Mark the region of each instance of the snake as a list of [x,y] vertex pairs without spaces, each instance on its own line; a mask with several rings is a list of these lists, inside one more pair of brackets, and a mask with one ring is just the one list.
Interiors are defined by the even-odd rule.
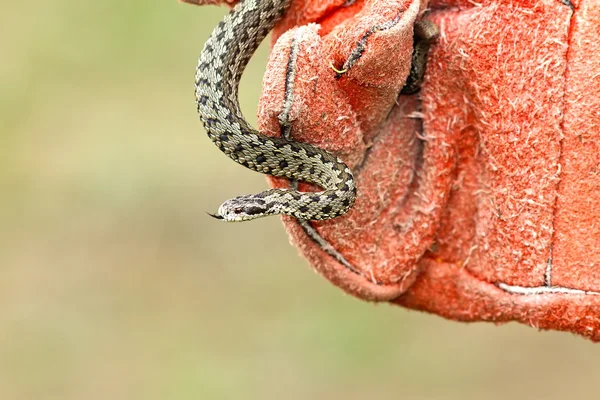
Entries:
[[243,0],[236,5],[215,28],[207,40],[199,58],[195,76],[195,98],[200,119],[209,137],[219,149],[234,161],[252,170],[265,174],[318,185],[323,190],[316,192],[303,192],[293,189],[273,188],[259,193],[239,196],[225,201],[212,216],[227,222],[245,221],[267,216],[281,214],[291,216],[301,220],[325,220],[338,217],[349,211],[354,204],[357,194],[355,181],[351,169],[338,157],[319,147],[287,138],[266,136],[251,126],[243,116],[239,105],[238,92],[240,79],[250,59],[262,41],[289,8],[291,0]]

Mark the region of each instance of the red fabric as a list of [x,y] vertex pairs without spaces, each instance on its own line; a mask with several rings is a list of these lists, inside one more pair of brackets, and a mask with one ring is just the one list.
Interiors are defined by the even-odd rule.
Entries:
[[[349,214],[330,221],[310,222],[320,235],[359,272],[352,272],[313,241],[293,218],[283,218],[293,242],[319,273],[347,292],[366,300],[385,301],[463,321],[517,321],[543,329],[567,330],[600,341],[600,160],[600,41],[600,3],[594,0],[575,1],[572,7],[557,0],[483,1],[478,4],[465,0],[431,1],[428,17],[440,27],[442,34],[431,50],[425,83],[419,96],[397,96],[407,77],[412,49],[413,24],[426,5],[417,0],[369,0],[350,2],[331,0],[297,0],[275,30],[273,51],[267,68],[259,110],[259,129],[269,135],[279,135],[279,116],[284,108],[286,72],[290,64],[290,48],[298,43],[291,113],[293,138],[334,151],[354,169],[360,195]],[[365,49],[356,63],[338,79],[332,67],[340,69],[362,39]],[[289,186],[286,180],[272,178],[273,186]]]

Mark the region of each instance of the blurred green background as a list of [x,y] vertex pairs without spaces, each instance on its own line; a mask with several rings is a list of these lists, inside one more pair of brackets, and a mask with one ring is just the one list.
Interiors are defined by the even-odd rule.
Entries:
[[[226,9],[185,5],[172,0],[158,2],[105,0],[92,2],[57,0],[49,2],[2,2],[0,9],[1,42],[0,85],[0,399],[302,399],[563,399],[599,395],[600,347],[567,333],[541,332],[520,325],[462,324],[392,306],[368,304],[348,296],[315,274],[291,246],[277,217],[243,224],[222,224],[206,216],[226,198],[265,189],[265,177],[239,167],[221,154],[206,137],[197,118],[193,97],[194,68],[201,46]],[[241,103],[252,124],[267,54],[264,44],[248,69],[241,86]]]

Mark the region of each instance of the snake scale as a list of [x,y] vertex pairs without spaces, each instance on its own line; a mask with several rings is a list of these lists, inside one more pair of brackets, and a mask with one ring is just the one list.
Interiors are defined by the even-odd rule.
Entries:
[[195,94],[198,112],[209,137],[221,151],[238,163],[257,172],[316,184],[325,190],[318,192],[302,192],[291,189],[270,189],[257,194],[239,196],[224,202],[214,217],[228,222],[249,220],[270,215],[285,214],[304,220],[322,220],[334,218],[344,214],[353,206],[356,196],[356,187],[351,169],[338,158],[316,146],[287,139],[265,136],[250,126],[244,118],[239,107],[238,88],[241,76],[247,64],[261,42],[288,8],[291,0],[243,0],[219,23],[207,41],[200,56],[195,77]]

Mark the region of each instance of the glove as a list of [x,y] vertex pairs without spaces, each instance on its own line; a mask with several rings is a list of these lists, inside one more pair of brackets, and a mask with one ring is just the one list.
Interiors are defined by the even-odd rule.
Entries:
[[[259,107],[259,130],[274,137],[287,130],[295,140],[311,143],[338,155],[354,170],[359,196],[349,213],[333,220],[308,222],[282,217],[292,242],[320,274],[348,293],[368,301],[384,301],[462,321],[520,322],[542,329],[570,331],[598,341],[600,336],[600,96],[596,88],[600,88],[600,4],[593,0],[566,1],[490,0],[475,6],[468,0],[425,1],[411,0],[296,0],[274,30],[272,51],[265,76]],[[410,72],[415,23],[421,19],[427,6],[431,9],[425,17],[439,26],[441,34],[431,48],[424,84],[419,94],[398,96]],[[273,187],[290,187],[288,180],[269,177]],[[300,184],[300,190],[319,190],[309,184]]]

